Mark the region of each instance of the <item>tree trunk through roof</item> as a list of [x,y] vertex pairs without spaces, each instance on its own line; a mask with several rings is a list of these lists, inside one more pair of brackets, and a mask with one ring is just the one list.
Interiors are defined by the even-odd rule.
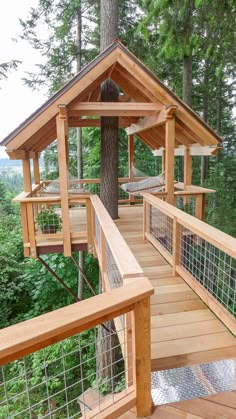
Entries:
[[[112,219],[118,219],[118,136],[119,122],[118,117],[101,117],[101,199]],[[118,36],[118,0],[101,0],[101,52]],[[117,87],[114,82],[109,79],[104,82],[101,87],[101,101],[112,102],[117,102],[119,93]]]

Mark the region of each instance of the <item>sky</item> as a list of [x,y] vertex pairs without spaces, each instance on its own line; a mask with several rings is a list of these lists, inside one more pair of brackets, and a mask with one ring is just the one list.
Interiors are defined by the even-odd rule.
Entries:
[[[35,64],[43,62],[43,57],[30,46],[28,42],[20,40],[15,43],[12,38],[19,38],[19,33],[22,31],[19,23],[19,18],[26,19],[29,9],[37,5],[38,0],[7,0],[1,9],[0,18],[0,64],[15,59],[22,61],[17,70],[12,70],[9,74],[8,79],[0,81],[0,141],[14,129],[46,100],[46,88],[39,91],[33,91],[23,83],[22,78],[26,76],[26,73],[34,71]],[[0,158],[7,157],[3,147],[0,147]]]

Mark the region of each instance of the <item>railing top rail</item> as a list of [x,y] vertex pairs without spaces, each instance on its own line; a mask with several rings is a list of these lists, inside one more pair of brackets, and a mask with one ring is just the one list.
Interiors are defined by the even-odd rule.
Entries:
[[178,222],[180,224],[189,229],[195,233],[224,252],[228,254],[234,258],[236,258],[236,239],[229,235],[192,216],[148,193],[143,193],[142,195],[145,200],[152,205],[162,211],[166,214],[173,219],[175,218]]
[[194,185],[190,185],[184,186],[184,183],[182,182],[177,182],[176,184],[175,182],[175,187],[183,190],[186,191],[184,192],[189,191],[197,193],[215,193],[216,191],[217,190],[202,187]]
[[103,205],[101,201],[97,195],[91,195],[90,199],[93,207],[98,218],[108,244],[110,248],[118,268],[123,279],[136,276],[144,276],[143,271],[138,263],[136,259],[117,228],[115,224],[110,217],[107,211]]
[[133,281],[127,285],[71,305],[37,317],[3,329],[0,332],[0,365],[13,361],[33,352],[60,341],[68,337],[81,332],[134,309],[134,304],[152,295],[154,291],[148,279],[143,277],[141,281]]

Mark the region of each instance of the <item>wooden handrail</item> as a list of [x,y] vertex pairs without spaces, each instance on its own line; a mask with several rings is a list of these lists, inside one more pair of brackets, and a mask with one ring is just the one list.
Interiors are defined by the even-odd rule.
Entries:
[[236,239],[229,235],[190,215],[171,205],[148,193],[143,193],[142,195],[146,202],[159,209],[173,219],[175,218],[179,224],[189,229],[194,233],[198,235],[224,252],[233,257],[236,258]]
[[0,365],[16,360],[26,355],[65,339],[70,336],[80,333],[106,321],[133,310],[137,311],[136,304],[146,300],[155,292],[148,279],[143,277],[141,282],[139,278],[124,286],[88,299],[20,323],[6,328],[0,331]]
[[123,279],[138,276],[144,276],[143,272],[141,268],[130,249],[123,238],[121,234],[114,223],[97,195],[91,195],[90,197],[92,205],[98,218],[100,224],[102,228],[104,235],[112,253],[120,273]]

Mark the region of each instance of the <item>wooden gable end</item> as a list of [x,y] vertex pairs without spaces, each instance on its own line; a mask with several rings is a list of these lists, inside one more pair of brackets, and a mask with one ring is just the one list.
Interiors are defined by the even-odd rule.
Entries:
[[[117,40],[70,81],[0,144],[7,146],[7,150],[22,150],[39,152],[45,149],[57,137],[55,120],[59,111],[58,106],[64,104],[68,109],[68,121],[70,127],[85,126],[100,126],[100,119],[89,117],[95,115],[99,117],[107,112],[106,104],[100,103],[100,84],[109,77],[119,86],[122,91],[119,102],[115,107],[114,114],[119,115],[121,127],[130,127],[128,133],[132,133],[131,127],[136,135],[147,145],[154,150],[165,146],[165,119],[151,125],[146,124],[140,132],[139,127],[144,125],[143,118],[155,119],[155,113],[157,119],[171,108],[174,108],[176,124],[175,147],[184,145],[189,147],[193,144],[203,146],[217,146],[221,139],[202,119],[167,87],[131,53]],[[112,112],[112,104],[110,104],[110,112]],[[87,115],[86,119],[80,118]],[[136,102],[138,107],[133,106]]]

